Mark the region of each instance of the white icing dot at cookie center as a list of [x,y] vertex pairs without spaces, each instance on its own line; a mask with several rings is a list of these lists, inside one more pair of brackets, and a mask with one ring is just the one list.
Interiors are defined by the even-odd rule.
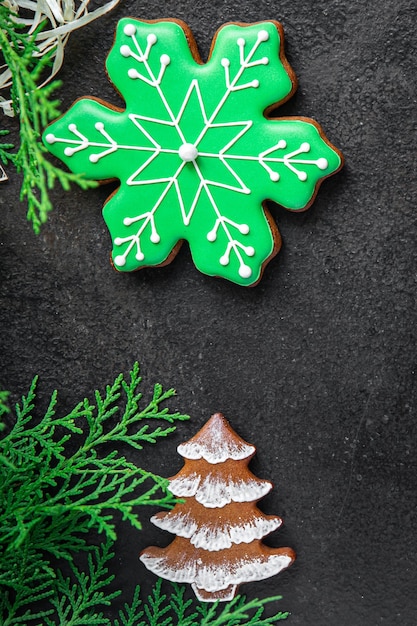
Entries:
[[194,145],[190,143],[185,143],[180,146],[178,153],[181,159],[186,162],[191,162],[195,160],[198,156],[198,151],[195,145]]

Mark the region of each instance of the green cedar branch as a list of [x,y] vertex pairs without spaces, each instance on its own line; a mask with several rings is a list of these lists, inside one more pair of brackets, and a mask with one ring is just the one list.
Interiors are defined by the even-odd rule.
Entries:
[[[171,413],[160,405],[175,394],[173,389],[163,393],[158,385],[150,402],[140,410],[139,406],[142,396],[138,390],[141,380],[138,364],[134,364],[128,383],[120,374],[103,396],[97,391],[95,395],[96,405],[86,400],[80,403],[67,416],[61,417],[55,415],[57,393],[53,392],[48,408],[40,421],[32,417],[35,406],[37,377],[34,379],[28,394],[16,408],[16,419],[10,430],[0,441],[0,469],[3,478],[0,491],[3,504],[0,508],[0,540],[7,541],[7,550],[17,549],[36,525],[51,524],[51,520],[59,518],[70,520],[76,519],[81,528],[96,528],[115,540],[113,513],[118,512],[136,528],[141,528],[136,508],[145,505],[172,506],[176,501],[167,490],[168,481],[131,463],[114,448],[114,444],[120,442],[137,450],[143,448],[142,443],[154,443],[172,433],[175,427],[170,424],[189,418],[179,413]],[[168,428],[141,426],[149,418],[169,422]],[[121,413],[119,404],[123,393],[126,397],[126,406]],[[73,445],[73,437],[79,444],[75,451],[69,452],[69,441]],[[113,449],[103,454],[104,444],[111,444]]]
[[[111,591],[107,589],[114,579],[114,575],[109,573],[108,562],[115,556],[111,549],[112,545],[111,541],[107,541],[88,554],[87,572],[83,571],[70,562],[70,575],[64,576],[60,570],[57,576],[57,594],[51,598],[51,603],[59,620],[58,624],[65,624],[65,626],[77,626],[110,625],[110,621],[104,617],[103,608],[111,606],[113,599],[120,595],[121,591]],[[56,621],[46,617],[45,626],[56,626]]]
[[[27,218],[32,224],[35,233],[39,233],[42,223],[46,222],[48,214],[53,208],[48,192],[54,187],[55,182],[59,182],[64,190],[68,190],[72,182],[84,189],[98,185],[93,181],[87,181],[81,176],[67,172],[52,164],[45,156],[46,150],[40,140],[41,133],[45,126],[60,114],[58,100],[52,98],[52,94],[60,85],[60,81],[54,81],[47,85],[39,86],[41,77],[45,69],[51,62],[52,52],[39,56],[34,56],[37,50],[35,39],[41,27],[31,34],[22,31],[23,26],[15,21],[16,16],[7,5],[0,5],[0,47],[3,58],[12,75],[11,98],[14,112],[19,121],[19,131],[20,145],[17,152],[12,152],[12,144],[0,143],[0,159],[4,164],[11,163],[23,177],[19,199],[27,201]],[[0,135],[4,136],[7,131],[1,130]]]
[[[157,433],[141,443],[158,442],[164,430],[167,437],[174,429],[177,422],[188,419],[187,415],[171,411],[162,405],[175,394],[173,388],[165,392],[157,384],[149,402],[145,402],[139,389],[142,380],[137,362],[127,378],[120,374],[104,393],[96,392],[93,403],[86,399],[65,416],[57,415],[57,391],[52,394],[43,416],[37,410],[37,377],[34,378],[27,394],[15,408],[15,412],[9,412],[6,392],[0,394],[4,427],[0,435],[0,623],[5,625],[30,623],[38,613],[37,606],[63,590],[67,583],[55,573],[55,561],[71,563],[76,555],[91,550],[91,532],[103,533],[107,542],[116,540],[115,517],[121,518],[137,529],[141,528],[140,507],[153,505],[171,508],[176,501],[167,489],[168,481],[126,459],[117,449],[118,444],[139,450],[137,432],[148,419],[152,422],[149,433]],[[86,583],[82,575],[73,570],[70,580],[77,580],[79,585]],[[49,612],[37,615],[38,623],[44,623]],[[156,419],[169,425],[166,429],[158,425]],[[55,605],[51,612],[59,611]]]
[[185,599],[185,586],[171,583],[169,587],[170,593],[162,591],[162,580],[158,579],[146,601],[142,601],[139,585],[136,589],[131,605],[125,604],[124,608],[119,612],[119,618],[114,621],[114,626],[257,626],[270,626],[289,617],[289,613],[280,611],[269,617],[264,617],[264,612],[267,605],[272,605],[281,600],[282,596],[275,596],[263,599],[246,600],[245,596],[238,596],[228,603],[200,603],[195,598]]

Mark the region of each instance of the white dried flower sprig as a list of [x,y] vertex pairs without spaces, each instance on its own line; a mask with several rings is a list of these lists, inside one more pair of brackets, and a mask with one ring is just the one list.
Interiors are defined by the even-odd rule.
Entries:
[[[41,23],[46,22],[45,27],[37,34],[36,39],[37,50],[33,55],[39,57],[49,52],[54,61],[48,75],[41,86],[45,85],[54,77],[61,67],[64,59],[64,48],[72,31],[86,25],[114,8],[120,0],[111,0],[91,11],[88,10],[89,0],[3,0],[4,4],[10,8],[17,16],[15,21],[26,26],[28,35],[34,33]],[[0,66],[0,90],[9,88],[12,82],[12,74],[6,63]],[[0,107],[6,115],[13,116],[12,101],[0,95]],[[20,16],[23,10],[24,17]]]

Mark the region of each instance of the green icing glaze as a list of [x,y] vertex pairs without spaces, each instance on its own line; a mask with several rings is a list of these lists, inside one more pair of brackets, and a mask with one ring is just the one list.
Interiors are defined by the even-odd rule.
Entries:
[[103,215],[113,240],[112,260],[117,270],[130,271],[167,262],[177,243],[182,240],[188,241],[196,268],[209,275],[221,276],[241,285],[253,285],[259,280],[264,266],[279,248],[279,236],[276,227],[261,205],[268,198],[292,210],[303,210],[310,204],[321,180],[338,170],[343,162],[339,152],[327,141],[318,125],[309,120],[296,118],[272,120],[265,117],[265,109],[287,98],[294,88],[291,72],[283,56],[280,30],[273,21],[245,26],[226,25],[218,32],[210,59],[203,65],[194,58],[189,47],[191,36],[184,25],[174,22],[145,22],[123,18],[118,24],[115,42],[106,63],[110,78],[126,101],[125,111],[115,110],[95,100],[86,98],[77,101],[66,114],[49,126],[43,136],[44,144],[73,171],[95,180],[120,179],[120,187],[104,206]]

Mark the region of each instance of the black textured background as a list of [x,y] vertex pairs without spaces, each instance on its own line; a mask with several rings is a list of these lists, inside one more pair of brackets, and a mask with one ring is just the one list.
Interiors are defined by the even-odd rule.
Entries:
[[[267,540],[272,544],[292,546],[299,558],[283,575],[241,588],[248,596],[283,594],[279,608],[291,610],[290,626],[364,626],[395,623],[407,626],[417,625],[416,572],[417,429],[415,413],[416,143],[416,5],[412,0],[304,2],[300,0],[227,2],[195,0],[152,2],[122,1],[114,12],[71,36],[61,77],[65,84],[59,93],[64,111],[79,95],[97,95],[115,104],[121,103],[104,74],[104,63],[118,18],[129,15],[146,19],[176,17],[188,22],[205,57],[216,29],[224,22],[278,19],[285,28],[287,56],[300,82],[297,93],[280,113],[313,117],[321,124],[330,140],[343,151],[346,161],[343,171],[324,183],[311,210],[298,215],[270,205],[285,242],[279,255],[268,265],[261,283],[251,290],[202,275],[194,267],[185,244],[172,265],[124,276],[113,271],[109,263],[110,240],[100,212],[111,186],[89,191],[52,192],[55,209],[38,237],[25,222],[25,205],[19,202],[20,179],[9,168],[10,182],[0,186],[1,240],[2,387],[11,390],[13,401],[26,391],[35,372],[41,374],[40,395],[44,402],[54,388],[60,389],[60,407],[64,412],[140,360],[146,391],[156,382],[178,389],[174,405],[193,419],[179,426],[176,436],[141,455],[136,462],[169,477],[183,465],[175,446],[193,435],[214,411],[222,410],[239,434],[259,448],[252,471],[275,482],[275,490],[262,502],[265,512],[282,515],[286,526]],[[149,543],[167,544],[173,538],[149,525],[146,510],[142,534],[122,524],[114,571],[128,601],[133,586],[149,577],[136,556]]]

